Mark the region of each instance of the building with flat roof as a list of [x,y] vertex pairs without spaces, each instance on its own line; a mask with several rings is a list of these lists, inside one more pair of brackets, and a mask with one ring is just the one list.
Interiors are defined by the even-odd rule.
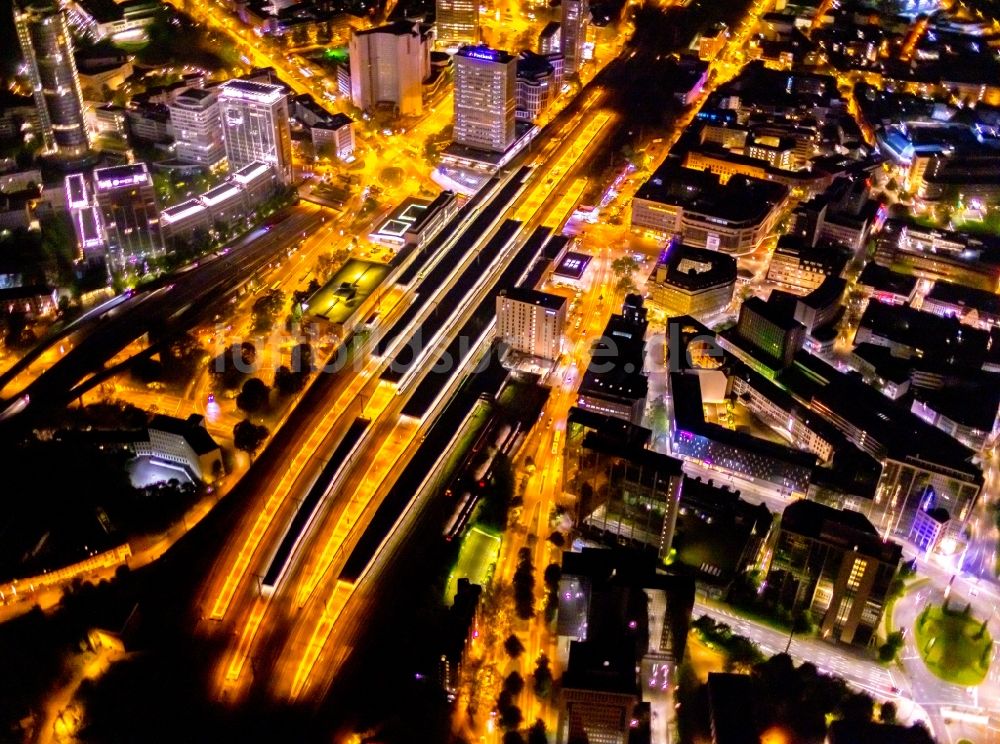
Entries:
[[107,236],[101,210],[97,204],[93,189],[93,183],[81,173],[67,175],[64,186],[68,212],[72,221],[77,244],[77,258],[90,263],[105,261],[107,252]]
[[700,380],[698,374],[674,372],[668,375],[668,392],[671,402],[668,423],[668,445],[671,455],[772,484],[785,494],[806,494],[817,462],[816,455],[706,421]]
[[351,97],[355,106],[370,113],[380,106],[391,106],[399,116],[417,116],[423,112],[422,84],[431,75],[430,54],[434,31],[430,25],[403,20],[374,28],[352,33],[350,44]]
[[742,499],[739,491],[733,490],[727,485],[720,485],[685,476],[683,480],[677,520],[672,547],[677,553],[671,570],[688,573],[700,582],[724,586],[741,576],[762,568],[774,518],[768,508],[761,503],[754,505]]
[[924,298],[921,309],[939,316],[958,318],[963,324],[986,329],[1000,325],[1000,296],[995,293],[948,282],[938,281]]
[[484,46],[465,46],[455,56],[454,111],[453,143],[477,150],[505,153],[515,140],[517,58],[502,50],[494,50]]
[[908,305],[913,301],[916,292],[917,278],[911,275],[896,272],[887,267],[872,261],[865,266],[856,282],[866,297],[890,305]]
[[651,303],[671,316],[690,315],[695,317],[709,315],[725,309],[732,301],[737,275],[737,264],[734,258],[720,252],[686,246],[673,240],[662,254],[651,276],[648,284]]
[[828,277],[839,276],[845,267],[849,257],[847,253],[838,247],[829,244],[814,246],[794,235],[782,235],[771,257],[767,272],[767,280],[795,291],[809,292],[819,287]]
[[200,165],[211,168],[219,164],[226,156],[226,152],[217,91],[191,87],[180,94],[168,105],[175,141],[175,156],[180,162]]
[[564,478],[565,489],[579,498],[578,527],[583,533],[618,544],[626,544],[652,552],[662,559],[669,553],[677,518],[682,479],[681,461],[648,449],[651,430],[606,415],[573,407],[567,423]]
[[808,500],[800,500],[787,506],[781,517],[764,595],[791,612],[808,611],[816,622],[823,638],[866,647],[875,641],[891,583],[895,577],[902,555],[902,547],[894,542],[882,540],[869,520],[858,512],[837,509]]
[[538,50],[539,54],[545,55],[561,53],[561,24],[557,21],[549,21],[543,28],[538,37]]
[[240,169],[257,162],[262,162],[273,167],[279,183],[285,186],[291,184],[293,178],[288,96],[282,86],[243,80],[230,80],[219,87],[219,104],[227,157],[231,171]]
[[96,169],[93,174],[93,187],[97,206],[99,207],[108,242],[107,256],[109,267],[114,273],[129,268],[140,268],[147,259],[163,256],[164,246],[160,225],[160,211],[156,197],[156,191],[149,170],[144,162],[130,165],[116,166]]
[[563,76],[558,75],[555,67],[547,56],[524,50],[517,56],[516,73],[516,118],[525,121],[533,121],[545,111],[558,94]]
[[964,325],[954,316],[943,316],[902,305],[896,306],[875,302],[868,305],[859,322],[854,339],[854,344],[869,343],[888,347],[895,356],[928,358],[933,355],[940,359],[952,360],[957,363],[981,367],[987,356],[990,345],[990,332]]
[[623,550],[584,549],[581,553],[566,552],[563,556],[556,617],[557,659],[565,669],[558,701],[559,717],[556,741],[565,744],[584,740],[598,744],[627,744],[633,731],[632,720],[668,715],[667,708],[672,706],[671,696],[661,694],[662,682],[670,677],[675,666],[682,663],[694,600],[694,582],[689,579],[657,573],[655,560]]
[[786,367],[791,364],[795,354],[802,346],[806,328],[790,314],[786,313],[775,306],[756,297],[751,297],[741,305],[739,317],[734,334],[765,355],[767,361],[772,361],[779,367]]
[[741,175],[731,177],[724,185],[714,173],[683,168],[668,161],[637,191],[632,208],[632,226],[668,235],[679,235],[685,245],[732,253],[743,253],[756,247],[772,232],[789,193],[783,185]]
[[627,295],[622,313],[611,316],[602,336],[593,343],[591,350],[591,360],[582,377],[578,390],[577,405],[586,409],[621,418],[636,424],[640,423],[643,417],[648,389],[648,380],[643,371],[645,359],[645,336],[647,324],[642,298],[637,295]]
[[507,288],[500,291],[496,299],[496,338],[506,344],[514,352],[554,362],[562,354],[562,342],[566,319],[568,303],[564,297],[527,288]]

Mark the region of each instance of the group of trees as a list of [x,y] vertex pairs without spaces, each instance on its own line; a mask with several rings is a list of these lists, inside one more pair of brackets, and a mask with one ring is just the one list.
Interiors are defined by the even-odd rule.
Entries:
[[254,301],[251,311],[254,331],[258,333],[265,333],[271,330],[275,321],[286,305],[284,293],[279,290],[267,290]]
[[[516,732],[524,721],[521,709],[516,704],[516,699],[525,689],[525,680],[518,671],[514,670],[505,679],[497,703],[498,724],[508,733],[503,742],[526,742],[530,744],[547,741],[544,724],[538,719],[528,731],[527,740]],[[543,652],[537,659],[532,678],[532,692],[540,698],[545,698],[550,695],[553,681],[548,657]],[[513,733],[516,738],[509,738]]]
[[733,633],[731,627],[725,623],[717,622],[707,615],[703,615],[692,622],[692,629],[696,630],[705,642],[722,652],[726,658],[726,671],[744,671],[763,661],[764,657],[757,646],[746,637]]

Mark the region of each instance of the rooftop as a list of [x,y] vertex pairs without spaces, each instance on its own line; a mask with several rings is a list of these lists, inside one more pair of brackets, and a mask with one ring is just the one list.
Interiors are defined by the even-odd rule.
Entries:
[[528,304],[538,305],[553,310],[557,310],[566,305],[566,298],[561,296],[543,292],[534,289],[519,287],[502,289],[499,294],[510,300]]
[[784,185],[742,175],[734,175],[723,186],[718,176],[710,172],[681,167],[675,161],[667,160],[637,191],[636,198],[672,205],[732,223],[754,223],[762,221],[774,207],[786,198],[789,192]]

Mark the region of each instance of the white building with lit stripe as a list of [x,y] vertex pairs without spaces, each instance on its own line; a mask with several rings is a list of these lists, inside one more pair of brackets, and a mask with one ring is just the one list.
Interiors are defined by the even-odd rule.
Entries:
[[293,179],[288,97],[281,86],[242,80],[230,80],[219,87],[219,104],[225,142],[225,149],[231,171],[239,170],[255,162],[259,161],[273,166],[280,184],[289,185]]
[[164,248],[160,226],[160,212],[151,175],[145,163],[134,164],[96,169],[93,174],[94,192],[107,238],[107,257],[109,268],[112,272],[134,267],[140,270],[147,259],[163,256]]

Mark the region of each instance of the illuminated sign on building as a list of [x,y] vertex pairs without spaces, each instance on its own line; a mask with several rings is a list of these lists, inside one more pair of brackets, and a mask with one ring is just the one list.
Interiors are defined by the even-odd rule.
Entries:
[[499,60],[499,53],[486,47],[479,47],[477,48],[471,48],[463,49],[460,53],[464,57],[486,61],[492,61],[494,62]]

